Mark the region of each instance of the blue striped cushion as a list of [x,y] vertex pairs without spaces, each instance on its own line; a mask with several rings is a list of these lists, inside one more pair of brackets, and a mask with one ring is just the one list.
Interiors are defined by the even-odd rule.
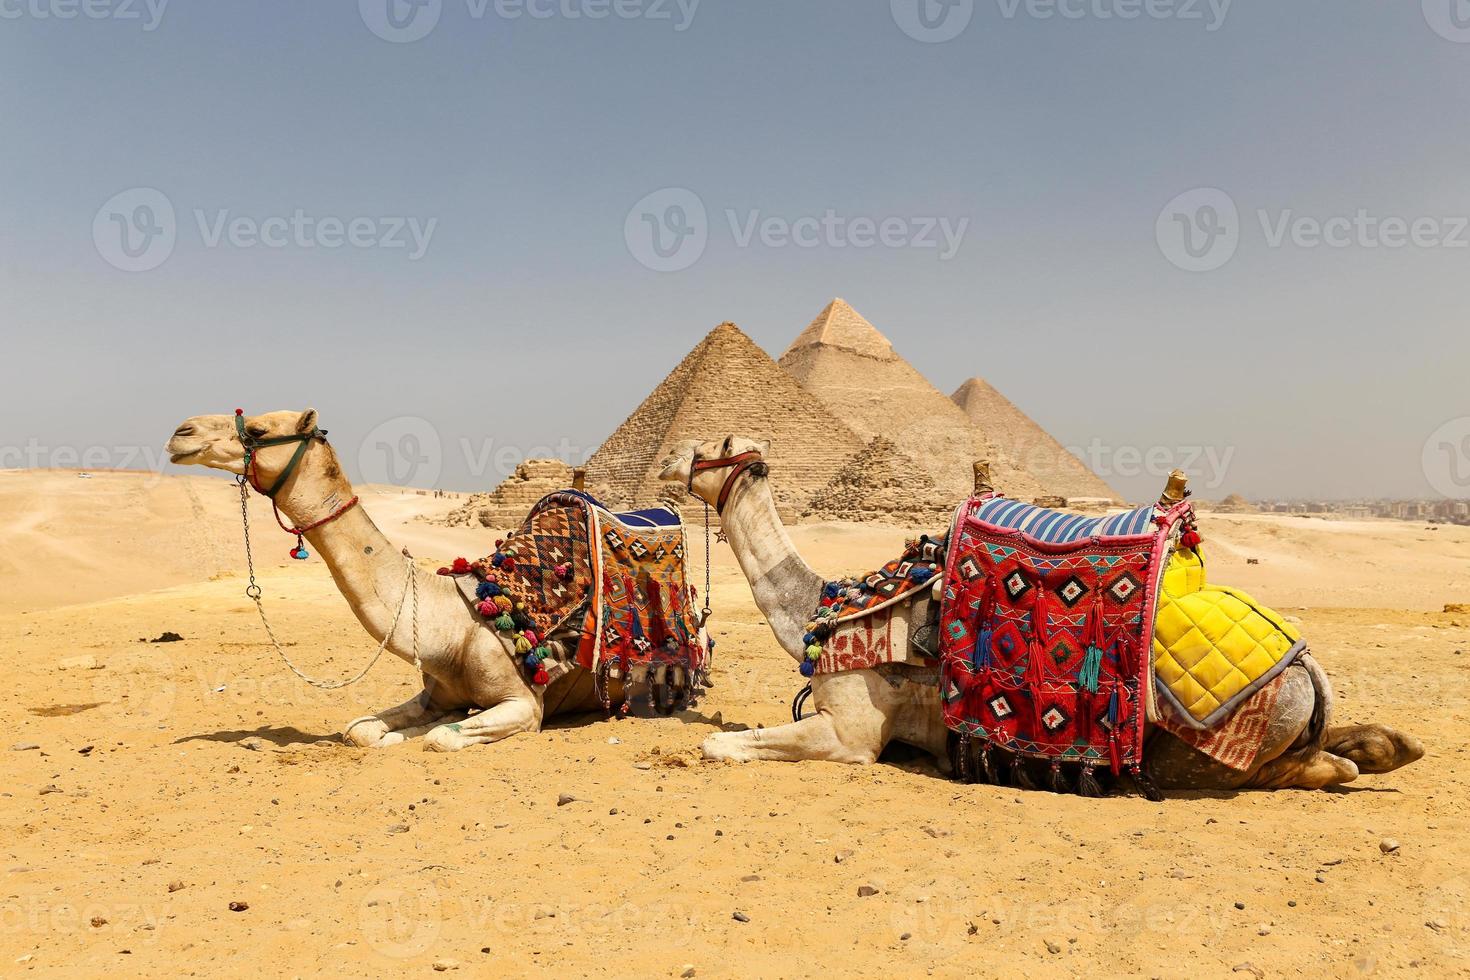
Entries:
[[1098,517],[1089,517],[1050,510],[1010,499],[997,497],[983,503],[974,513],[975,517],[995,526],[1022,531],[1043,542],[1058,544],[1066,544],[1097,536],[1135,535],[1147,533],[1152,529],[1153,506],[1146,506],[1120,514]]

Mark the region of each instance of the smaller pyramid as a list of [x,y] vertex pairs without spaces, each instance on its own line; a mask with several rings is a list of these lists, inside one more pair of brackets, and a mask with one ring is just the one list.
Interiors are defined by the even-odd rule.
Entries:
[[983,379],[975,376],[963,384],[950,396],[971,422],[998,450],[1017,462],[1051,493],[1068,498],[1121,500],[1120,495],[1007,398]]
[[484,527],[511,530],[518,528],[534,504],[547,494],[566,489],[572,485],[574,468],[558,459],[528,459],[517,465],[515,472],[491,492],[472,494],[464,504],[448,513],[442,520],[448,526]]
[[802,517],[819,521],[827,520],[901,522],[945,522],[951,514],[951,507],[927,474],[886,437],[878,436],[841,466],[828,483],[814,495]]

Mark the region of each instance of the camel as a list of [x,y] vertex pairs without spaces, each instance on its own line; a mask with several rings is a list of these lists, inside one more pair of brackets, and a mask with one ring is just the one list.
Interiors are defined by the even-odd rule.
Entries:
[[[1163,730],[1150,726],[1144,760],[1156,784],[1165,789],[1222,790],[1326,787],[1350,782],[1363,773],[1387,773],[1419,759],[1425,751],[1417,739],[1381,725],[1330,726],[1332,687],[1320,665],[1305,653],[1287,673],[1264,744],[1249,771],[1231,770]],[[829,761],[872,765],[892,739],[933,754],[942,773],[951,771],[950,734],[943,721],[938,686],[929,672],[900,663],[870,669],[818,674],[811,679],[811,715],[775,728],[715,733],[703,743],[702,752],[709,760]],[[769,444],[733,436],[720,441],[680,444],[664,461],[661,479],[679,484],[720,511],[721,526],[757,603],[783,649],[800,664],[804,656],[802,637],[826,581],[799,556],[779,517],[762,456]],[[916,604],[931,594],[922,589],[918,597],[896,607],[893,625],[894,644],[907,644]],[[1027,786],[1032,780],[1020,769],[1016,778]]]
[[[362,626],[393,655],[422,670],[423,690],[405,703],[352,720],[343,729],[344,740],[359,747],[387,747],[422,734],[425,750],[452,751],[540,730],[546,717],[601,709],[590,672],[578,667],[541,688],[527,680],[514,659],[512,641],[486,626],[466,602],[451,579],[417,567],[386,538],[356,499],[335,453],[319,429],[316,410],[280,411],[242,418],[251,442],[269,444],[257,449],[251,478],[257,488],[269,489],[280,512],[298,528],[326,565]],[[233,415],[205,415],[189,418],[178,427],[166,446],[173,463],[208,467],[244,477],[246,453]],[[573,638],[553,635],[545,640],[566,657],[575,651]]]

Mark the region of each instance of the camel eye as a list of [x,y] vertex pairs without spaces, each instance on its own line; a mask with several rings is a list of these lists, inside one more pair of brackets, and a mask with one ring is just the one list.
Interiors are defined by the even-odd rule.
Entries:
[[264,427],[256,426],[251,426],[246,429],[247,433],[254,438],[260,438],[266,435],[267,431]]

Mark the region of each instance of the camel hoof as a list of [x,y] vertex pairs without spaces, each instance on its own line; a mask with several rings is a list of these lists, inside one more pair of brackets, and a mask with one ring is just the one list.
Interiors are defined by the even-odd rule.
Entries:
[[730,736],[734,733],[720,733],[709,736],[701,743],[701,752],[706,760],[715,761],[744,761],[736,752],[736,746],[729,744],[732,740]]
[[374,716],[366,716],[354,720],[345,727],[343,734],[343,741],[347,744],[364,748],[374,747],[380,744],[385,735],[389,732],[388,726],[383,722]]
[[453,730],[452,726],[445,725],[431,730],[424,738],[424,750],[436,752],[452,752],[460,750],[469,744],[468,740]]

